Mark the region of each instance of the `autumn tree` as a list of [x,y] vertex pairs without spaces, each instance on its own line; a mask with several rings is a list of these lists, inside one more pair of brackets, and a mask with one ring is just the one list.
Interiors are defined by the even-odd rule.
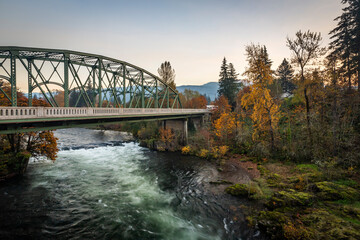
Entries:
[[232,112],[223,112],[218,119],[215,120],[213,124],[214,128],[214,132],[216,136],[221,144],[231,145],[234,143],[234,139],[236,132],[237,124],[238,126],[237,121],[234,113]]
[[205,96],[200,94],[198,91],[194,91],[190,89],[185,89],[183,93],[179,93],[179,96],[183,107],[186,108],[205,109],[207,104],[207,100]]
[[56,90],[54,93],[54,99],[57,103],[59,107],[63,107],[65,106],[64,101],[64,91]]
[[207,100],[206,100],[205,96],[201,95],[197,97],[195,97],[186,102],[185,108],[202,109],[206,109],[207,104]]
[[[56,159],[56,155],[58,151],[56,140],[52,131],[45,131],[41,132],[37,132],[19,133],[12,134],[0,135],[0,152],[9,152],[15,154],[24,151],[30,152],[34,157],[44,156],[54,161]],[[4,81],[0,81],[0,86],[2,91],[0,91],[0,106],[12,106],[9,98],[11,93],[10,83]],[[28,106],[28,98],[21,92],[17,90],[17,98],[18,106]],[[34,97],[32,101],[32,106],[40,106],[49,107],[50,105],[48,102],[40,98]]]
[[[171,62],[166,61],[165,62],[161,64],[160,68],[158,68],[158,73],[165,84],[169,85],[171,88],[175,90],[176,88],[175,79],[175,75],[176,77],[175,71],[172,67],[170,63]],[[164,87],[163,85],[162,87]]]
[[305,100],[307,129],[309,137],[311,147],[312,143],[312,135],[310,125],[310,103],[308,93],[308,85],[310,85],[306,82],[305,73],[305,67],[313,60],[323,54],[324,49],[320,48],[320,43],[322,39],[321,34],[308,31],[304,32],[300,30],[296,34],[295,39],[287,38],[287,45],[292,53],[292,62],[297,65],[300,69],[300,83],[303,87],[303,92]]
[[219,118],[220,118],[221,114],[226,113],[232,112],[231,111],[231,106],[228,101],[224,96],[220,96],[220,97],[216,99],[213,103],[213,104],[215,107],[212,111],[211,117],[212,121],[214,121]]
[[251,119],[252,119],[254,126],[253,139],[256,140],[265,135],[270,135],[271,148],[274,149],[275,145],[275,133],[279,119],[279,104],[272,98],[268,86],[273,83],[273,72],[271,69],[271,62],[269,58],[265,47],[263,46],[253,44],[246,47],[247,59],[249,65],[245,73],[244,73],[252,83],[249,92],[244,94],[241,100],[242,106],[246,109],[252,109]]

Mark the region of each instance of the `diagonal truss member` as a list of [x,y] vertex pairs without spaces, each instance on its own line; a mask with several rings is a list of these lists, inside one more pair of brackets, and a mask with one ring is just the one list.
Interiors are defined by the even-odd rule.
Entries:
[[[66,50],[52,49],[17,47],[0,47],[0,82],[8,82],[10,91],[6,92],[4,84],[0,84],[0,93],[4,95],[9,102],[11,106],[18,106],[17,91],[20,87],[23,88],[20,80],[27,77],[27,87],[28,91],[25,93],[28,98],[28,106],[32,106],[33,100],[37,95],[35,91],[53,107],[105,107],[128,108],[181,108],[181,104],[179,96],[177,92],[166,84],[158,77],[142,68],[123,61],[99,55]],[[61,92],[61,97],[56,97]],[[57,91],[53,90],[56,86]]]

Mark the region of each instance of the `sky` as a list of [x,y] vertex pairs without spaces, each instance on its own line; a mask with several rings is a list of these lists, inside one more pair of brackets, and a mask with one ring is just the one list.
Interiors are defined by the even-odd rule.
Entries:
[[17,46],[66,49],[102,55],[122,60],[141,67],[157,75],[157,70],[163,61],[169,61],[176,72],[176,85],[199,85],[209,82],[217,81],[223,57],[233,64],[238,73],[242,74],[246,67],[245,46],[252,43],[265,45],[273,62],[273,69],[276,69],[283,59],[291,56],[286,44],[286,37],[293,37],[298,30],[309,30],[322,33],[324,47],[330,42],[328,34],[336,25],[333,19],[341,14],[341,0],[150,0],[96,0],[0,0],[0,46]]

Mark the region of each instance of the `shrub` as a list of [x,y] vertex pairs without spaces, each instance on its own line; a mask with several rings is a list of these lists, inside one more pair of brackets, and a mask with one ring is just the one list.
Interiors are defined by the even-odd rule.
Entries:
[[209,155],[209,151],[205,149],[201,149],[198,155],[199,157],[203,158],[207,158]]
[[228,152],[229,148],[229,147],[224,145],[225,146],[220,146],[218,149],[218,153],[219,151],[220,156],[223,156]]
[[186,155],[190,154],[190,150],[191,150],[189,145],[186,146],[185,146],[181,149],[181,153],[184,155]]

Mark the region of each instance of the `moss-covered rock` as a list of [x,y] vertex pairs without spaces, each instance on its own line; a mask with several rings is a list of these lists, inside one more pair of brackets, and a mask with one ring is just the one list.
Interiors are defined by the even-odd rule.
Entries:
[[268,171],[263,165],[259,164],[258,163],[257,168],[262,176],[263,176],[269,173],[269,169]]
[[340,217],[330,213],[324,209],[311,209],[308,214],[302,216],[301,220],[307,227],[315,232],[318,239],[360,239],[359,225],[353,223],[345,220]]
[[288,189],[290,190],[276,192],[266,204],[268,208],[272,209],[291,206],[309,206],[313,203],[314,197],[312,194],[304,192],[299,192],[292,189]]
[[324,200],[339,200],[343,199],[348,200],[359,200],[359,192],[355,189],[348,186],[336,184],[336,183],[324,181],[325,182],[318,182],[312,185],[312,189],[316,192],[316,195],[319,199]]
[[258,223],[259,227],[262,231],[268,233],[266,234],[272,238],[270,239],[284,239],[283,229],[283,225],[284,225],[292,220],[285,214],[281,212],[275,211],[261,211],[258,217]]
[[250,196],[256,194],[256,189],[249,186],[245,184],[236,184],[231,186],[230,186],[225,189],[226,193],[230,194],[234,196]]
[[281,176],[280,175],[275,173],[272,173],[268,175],[267,180],[266,180],[269,185],[269,186],[273,187],[277,187],[281,180]]

